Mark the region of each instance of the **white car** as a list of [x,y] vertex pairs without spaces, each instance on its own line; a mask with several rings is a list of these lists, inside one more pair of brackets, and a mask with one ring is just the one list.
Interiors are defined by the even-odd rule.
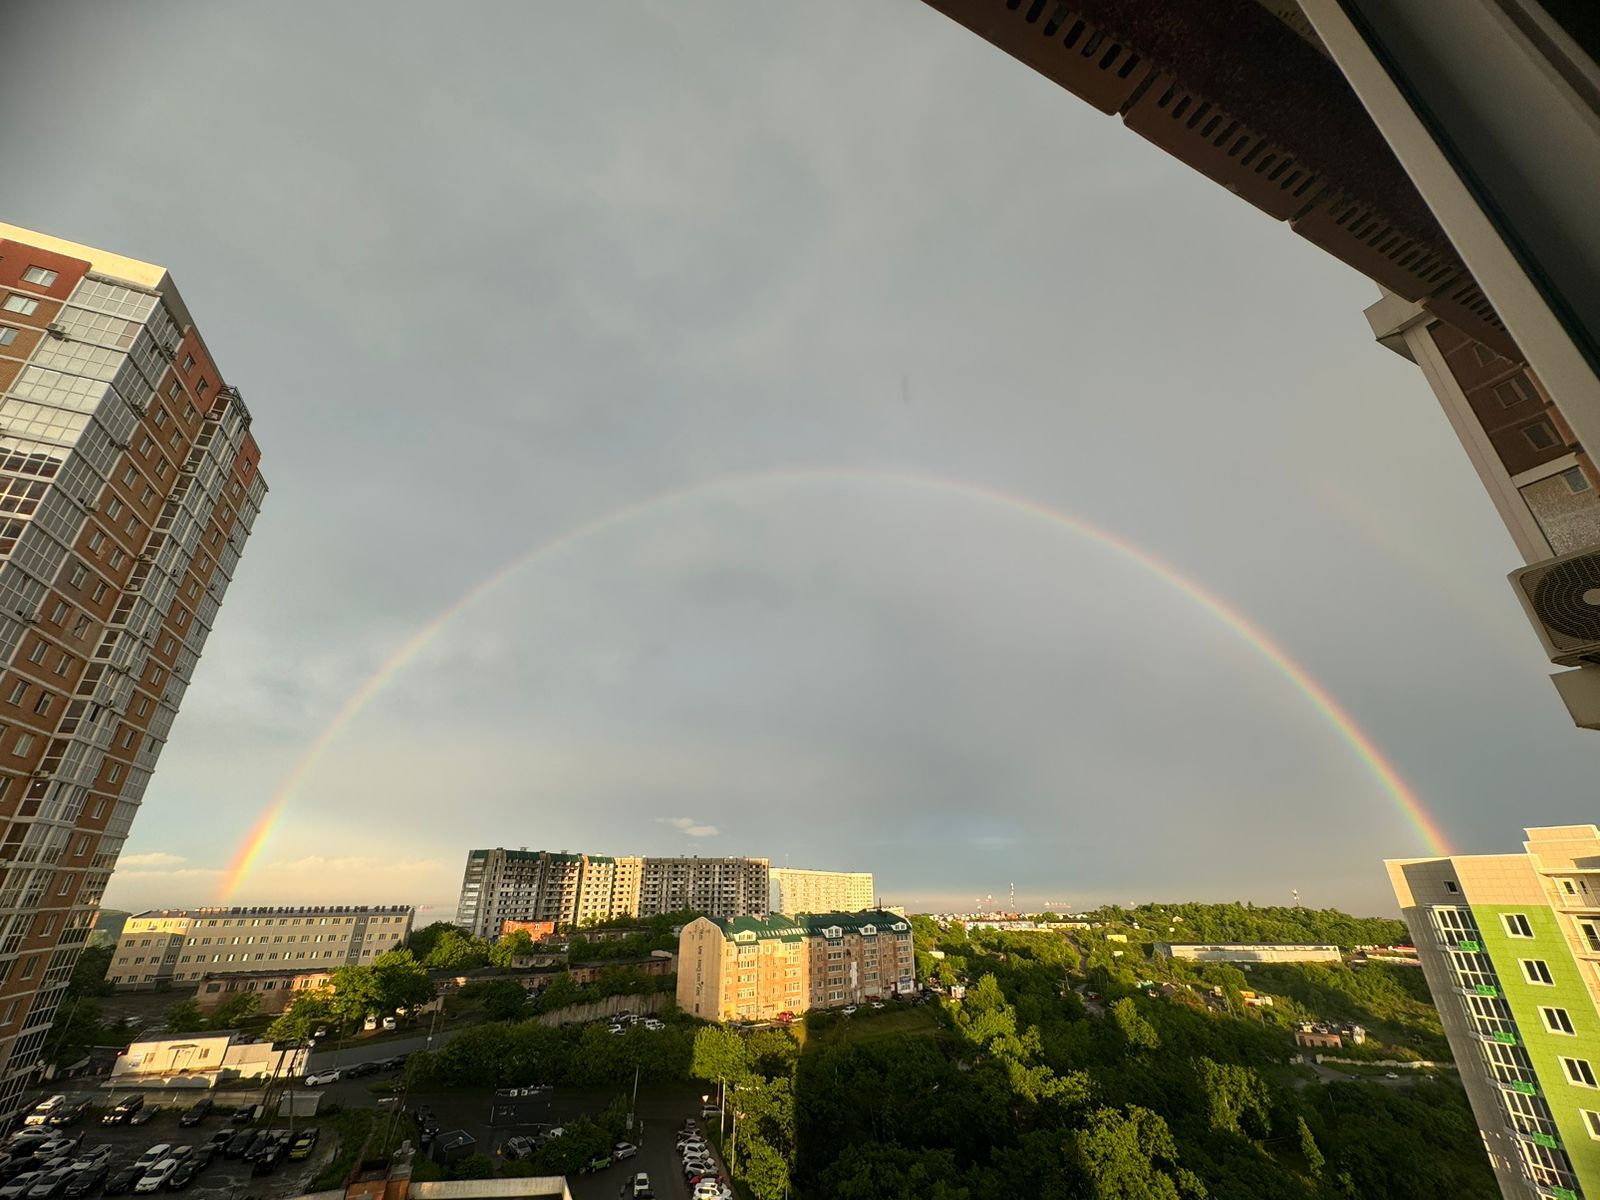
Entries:
[[383,1031],[395,1031],[397,1028],[397,1020],[393,1017],[384,1017],[381,1022]]
[[880,1010],[885,1008],[884,1002],[880,1001],[874,1001],[871,1006],[874,1010]]
[[179,1165],[177,1159],[165,1158],[149,1169],[135,1185],[134,1192],[140,1194],[150,1193],[159,1191],[176,1170]]
[[648,1174],[644,1172],[639,1172],[634,1177],[632,1183],[632,1193],[635,1198],[653,1197],[653,1191]]
[[633,1157],[637,1154],[637,1147],[633,1144],[626,1142],[619,1142],[614,1145],[613,1152],[613,1160],[621,1160]]
[[319,1072],[313,1072],[306,1075],[304,1082],[306,1086],[319,1086],[338,1082],[341,1077],[341,1072],[335,1069]]
[[1385,1072],[1385,1078],[1390,1079],[1399,1079],[1400,1077],[1397,1073],[1393,1072]]
[[650,1017],[643,1021],[644,1027],[648,1030],[660,1030],[664,1028],[664,1023],[654,1017]]
[[134,1162],[133,1166],[142,1171],[148,1171],[155,1167],[159,1162],[168,1157],[172,1148],[170,1144],[160,1143],[151,1147],[146,1151]]
[[708,1180],[704,1180],[696,1186],[692,1194],[692,1200],[733,1200],[734,1193],[723,1184]]
[[843,1015],[848,1016],[853,1015],[857,1010],[857,1005],[846,1005],[842,1010]]

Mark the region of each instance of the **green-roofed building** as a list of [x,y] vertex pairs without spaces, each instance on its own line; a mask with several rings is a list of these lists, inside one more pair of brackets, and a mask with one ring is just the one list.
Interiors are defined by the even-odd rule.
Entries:
[[760,917],[698,918],[684,927],[680,935],[677,1001],[681,1008],[705,1020],[765,1020],[818,1008],[844,1007],[911,993],[916,987],[911,925],[902,915],[880,910],[794,915],[775,913]]

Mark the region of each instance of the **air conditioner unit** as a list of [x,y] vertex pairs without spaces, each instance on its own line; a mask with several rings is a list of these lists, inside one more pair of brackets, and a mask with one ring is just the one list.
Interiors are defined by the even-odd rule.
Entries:
[[46,325],[46,332],[55,338],[62,339],[66,338],[68,332],[65,326],[57,322],[51,322]]
[[1600,546],[1525,567],[1512,573],[1509,577],[1552,662],[1566,666],[1600,664]]

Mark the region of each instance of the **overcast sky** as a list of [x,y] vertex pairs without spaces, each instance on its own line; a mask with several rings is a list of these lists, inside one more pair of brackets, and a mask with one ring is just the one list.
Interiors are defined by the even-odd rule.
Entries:
[[12,4],[0,91],[0,218],[169,266],[227,377],[249,402],[271,492],[105,902],[130,907],[202,902],[292,767],[347,699],[407,638],[512,559],[649,497],[737,476],[565,540],[475,599],[384,686],[308,770],[237,901],[419,902],[450,915],[466,849],[499,844],[608,853],[759,854],[800,867],[874,870],[885,901],[944,907],[1015,887],[1025,907],[1196,897],[1393,909],[1379,860],[1426,849],[1371,773],[1316,708],[1210,612],[1095,541],[962,489],[883,476],[950,480],[1073,514],[1166,559],[1270,633],[1348,708],[1465,851],[1514,850],[1522,825],[1593,820],[1596,736],[1572,730],[1503,575],[1519,560],[1418,371],[1373,343],[1361,313],[1376,287],[922,4],[331,4]]

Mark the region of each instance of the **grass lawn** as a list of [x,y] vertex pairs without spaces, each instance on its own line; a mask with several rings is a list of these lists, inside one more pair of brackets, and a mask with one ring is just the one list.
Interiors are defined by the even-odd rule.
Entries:
[[829,1040],[860,1042],[904,1035],[936,1036],[942,1028],[933,1009],[925,1006],[901,1007],[880,1011],[864,1010],[851,1017],[839,1017],[825,1029],[809,1030],[797,1021],[793,1030],[803,1048],[810,1040],[820,1044]]

